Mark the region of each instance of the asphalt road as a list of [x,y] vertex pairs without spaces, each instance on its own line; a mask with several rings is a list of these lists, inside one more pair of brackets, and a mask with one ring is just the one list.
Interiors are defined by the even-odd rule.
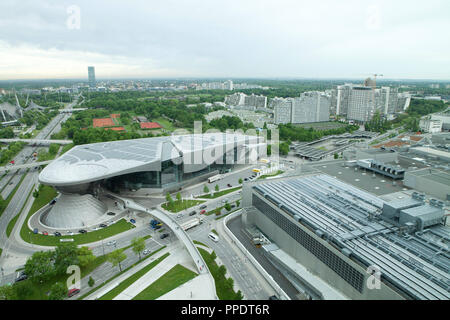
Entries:
[[[10,183],[12,172],[5,176],[0,182],[0,187],[5,186],[9,189],[5,193],[10,193],[19,182],[23,175],[26,174],[24,179],[8,206],[0,217],[0,244],[3,250],[0,260],[1,274],[1,283],[10,282],[11,276],[14,280],[14,274],[11,269],[11,265],[17,263],[17,267],[23,265],[24,259],[35,251],[31,246],[24,246],[14,241],[12,234],[10,239],[7,238],[6,231],[9,222],[18,214],[25,203],[28,195],[34,186],[38,181],[39,170],[33,168],[27,174],[25,169],[20,170],[13,178]],[[70,114],[57,115],[45,128],[43,128],[36,138],[43,139],[60,130],[59,124],[70,116]],[[33,161],[31,158],[27,159],[26,156],[31,156],[39,148],[35,147],[27,146],[15,157],[15,162],[18,164],[28,163]],[[65,106],[70,108],[77,103],[75,101]],[[17,221],[16,228],[22,226]],[[4,267],[8,258],[8,268]],[[22,216],[27,213],[22,212]]]

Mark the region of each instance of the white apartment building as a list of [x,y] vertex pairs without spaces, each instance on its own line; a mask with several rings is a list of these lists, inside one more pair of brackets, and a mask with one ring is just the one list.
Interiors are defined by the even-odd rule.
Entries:
[[424,132],[431,133],[438,133],[442,131],[443,121],[439,119],[436,119],[434,120],[429,117],[423,119],[421,119],[419,123],[419,125],[420,129]]
[[356,121],[361,122],[366,122],[372,119],[374,112],[375,112],[374,95],[372,88],[368,87],[364,87],[353,87],[350,93],[348,105],[347,115],[347,119]]

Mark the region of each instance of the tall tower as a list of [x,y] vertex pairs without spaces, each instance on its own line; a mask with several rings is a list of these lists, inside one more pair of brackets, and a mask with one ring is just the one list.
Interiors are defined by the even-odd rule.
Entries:
[[94,88],[96,87],[95,72],[95,67],[93,66],[88,66],[88,78],[89,86],[90,88]]

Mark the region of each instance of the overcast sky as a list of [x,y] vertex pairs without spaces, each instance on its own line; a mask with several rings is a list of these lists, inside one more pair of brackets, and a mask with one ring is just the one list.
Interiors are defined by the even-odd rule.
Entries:
[[450,79],[450,1],[446,0],[309,0],[225,0],[127,0],[80,0],[0,0],[0,79],[55,78],[87,78],[87,65],[95,65],[97,78],[140,77],[214,77],[233,78],[242,77],[364,78],[374,73],[384,74],[385,78]]

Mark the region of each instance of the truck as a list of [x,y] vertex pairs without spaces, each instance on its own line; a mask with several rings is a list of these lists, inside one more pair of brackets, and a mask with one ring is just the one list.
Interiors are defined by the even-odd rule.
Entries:
[[154,219],[150,221],[150,227],[155,230],[161,228],[162,224],[162,223]]
[[219,175],[212,176],[208,178],[208,183],[211,183],[222,179],[222,175],[221,174],[217,174]]
[[203,218],[195,218],[193,219],[188,221],[182,224],[181,223],[181,228],[185,231],[186,231],[202,223],[203,223]]

